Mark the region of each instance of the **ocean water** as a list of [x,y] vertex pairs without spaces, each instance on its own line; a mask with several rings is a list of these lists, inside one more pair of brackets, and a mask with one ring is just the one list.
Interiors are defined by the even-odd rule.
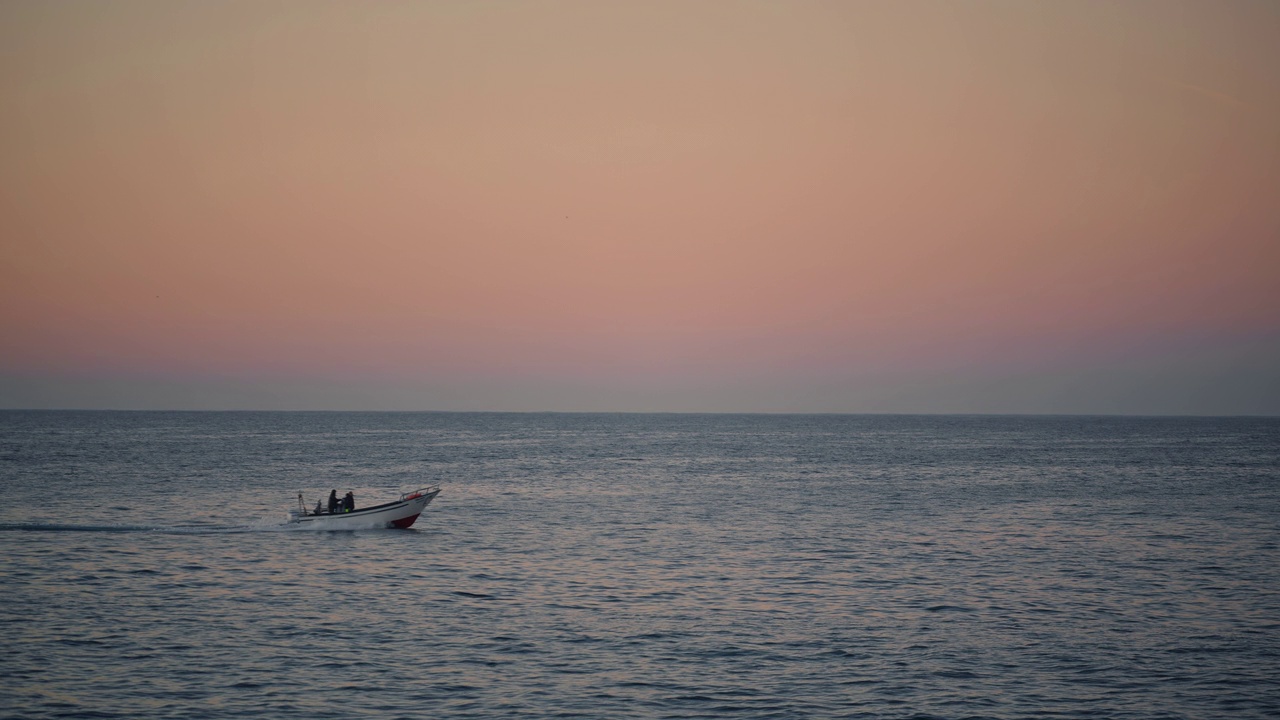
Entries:
[[[1280,716],[1280,419],[530,414],[21,412],[0,412],[0,678],[0,718],[1274,718]],[[411,530],[309,531],[283,524],[300,491],[311,505],[333,487],[371,505],[429,483],[444,489]]]

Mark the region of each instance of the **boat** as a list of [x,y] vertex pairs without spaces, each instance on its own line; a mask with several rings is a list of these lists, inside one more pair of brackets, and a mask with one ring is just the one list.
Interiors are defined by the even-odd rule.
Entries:
[[440,492],[440,486],[430,486],[402,494],[398,500],[379,505],[345,511],[341,509],[333,513],[329,513],[317,503],[315,510],[307,511],[299,492],[299,508],[290,511],[290,523],[314,529],[333,530],[383,528],[408,528],[412,526],[423,510]]

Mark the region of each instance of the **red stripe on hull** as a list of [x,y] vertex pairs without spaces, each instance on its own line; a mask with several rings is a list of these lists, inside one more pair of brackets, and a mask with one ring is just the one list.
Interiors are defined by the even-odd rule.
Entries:
[[419,514],[415,514],[411,516],[397,520],[391,521],[391,525],[396,528],[405,529],[413,525],[416,520],[419,516]]

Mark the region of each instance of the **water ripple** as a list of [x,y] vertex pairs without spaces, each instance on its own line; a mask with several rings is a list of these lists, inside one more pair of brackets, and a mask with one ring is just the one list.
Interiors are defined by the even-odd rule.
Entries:
[[[0,706],[18,717],[488,718],[498,716],[649,718],[1270,718],[1280,714],[1280,425],[1278,421],[1166,419],[328,414],[0,414],[0,455],[7,502],[0,512],[1,627],[6,636]],[[283,513],[300,489],[318,497],[332,486],[354,487],[358,497],[393,496],[424,477],[447,478],[449,490],[412,531],[294,532],[283,526]],[[115,499],[85,507],[84,491]]]

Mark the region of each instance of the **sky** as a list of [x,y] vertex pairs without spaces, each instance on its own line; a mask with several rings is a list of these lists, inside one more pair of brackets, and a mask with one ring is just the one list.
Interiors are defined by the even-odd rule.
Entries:
[[0,408],[975,413],[1280,414],[1280,4],[1265,1],[997,2],[662,2],[243,2],[8,0],[0,4]]

